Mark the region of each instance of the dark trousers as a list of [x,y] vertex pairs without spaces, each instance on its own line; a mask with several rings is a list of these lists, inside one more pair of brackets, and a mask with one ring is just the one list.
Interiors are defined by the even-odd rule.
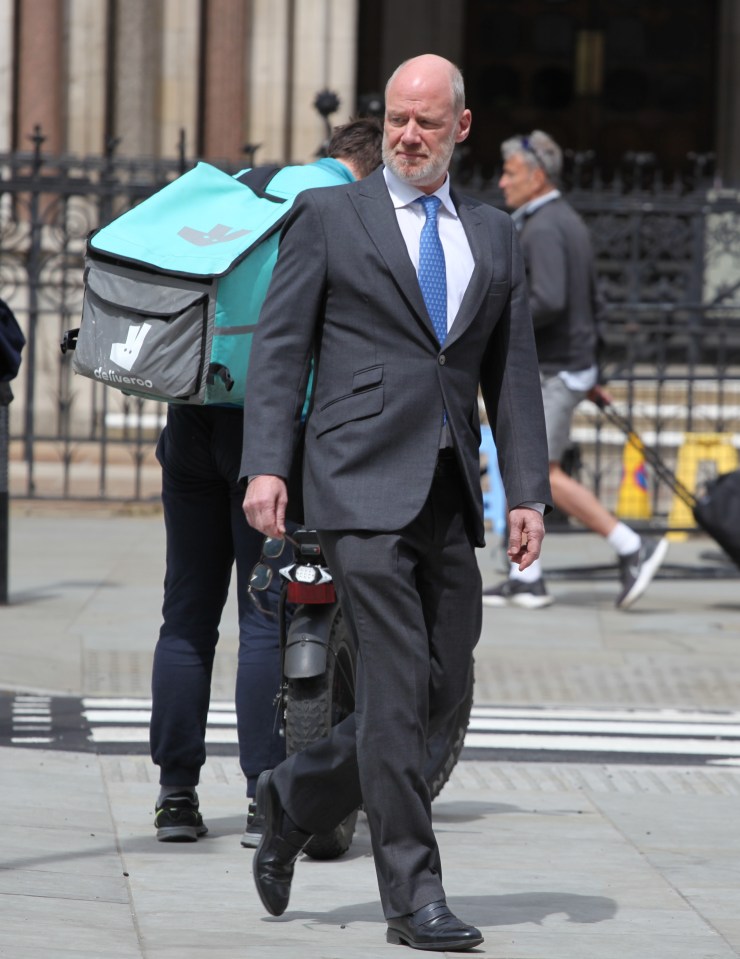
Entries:
[[454,711],[466,693],[473,650],[482,628],[481,583],[470,527],[465,518],[465,497],[455,464],[447,464],[439,469],[423,511],[408,527],[396,533],[321,532],[321,543],[337,584],[343,611],[357,639],[359,652],[355,713],[333,728],[330,735],[287,759],[275,772],[274,783],[291,818],[306,831],[323,832],[332,828],[362,801],[368,818],[384,916],[404,915],[444,896],[439,853],[431,822],[431,802],[423,771],[428,735]]
[[[237,484],[242,442],[242,410],[228,408],[171,406],[156,452],[163,469],[162,496],[166,534],[166,564],[162,625],[154,656],[152,683],[151,756],[159,767],[162,785],[196,785],[206,756],[205,733],[214,656],[219,635],[219,626],[235,562],[239,625],[239,646],[235,698],[241,768],[253,793],[258,773],[279,763],[285,754],[276,699],[281,681],[277,617],[258,611],[247,594],[249,575],[260,558],[263,536],[248,525],[242,511],[243,490]],[[278,576],[274,575],[275,588],[260,594],[260,601],[273,613],[277,612]],[[275,570],[286,561],[281,558],[271,564]]]

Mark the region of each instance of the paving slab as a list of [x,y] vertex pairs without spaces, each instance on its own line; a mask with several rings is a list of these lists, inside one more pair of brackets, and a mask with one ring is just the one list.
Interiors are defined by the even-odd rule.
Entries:
[[[86,756],[84,766],[65,754],[2,749],[3,770],[12,767],[11,821],[0,832],[4,853],[0,881],[0,953],[19,959],[42,957],[52,936],[55,955],[195,959],[199,957],[370,957],[398,954],[385,942],[366,825],[362,816],[350,854],[335,862],[298,861],[290,907],[279,920],[266,916],[253,888],[250,871],[252,852],[238,845],[244,818],[238,770],[225,759],[209,760],[200,793],[210,835],[196,844],[158,844],[151,825],[152,783],[138,776],[136,759]],[[657,787],[642,789],[639,781],[651,770],[621,767],[616,785],[609,766],[588,771],[578,764],[498,763],[462,761],[433,807],[451,905],[458,913],[481,927],[487,942],[473,954],[498,959],[607,959],[658,956],[670,959],[735,959],[740,953],[735,893],[740,883],[739,834],[732,822],[740,788],[740,771],[676,769]],[[58,802],[77,814],[84,794],[98,834],[91,836],[76,815],[33,828],[19,810],[18,795],[37,786],[40,764],[57,785]],[[694,794],[684,784],[700,774]],[[69,770],[80,769],[77,785]]]
[[[366,824],[361,815],[351,851],[337,862],[299,861],[291,903],[283,918],[267,917],[252,886],[250,852],[238,844],[245,818],[244,783],[235,755],[211,755],[198,788],[210,835],[195,844],[157,844],[152,824],[158,773],[147,757],[5,747],[0,749],[3,816],[0,825],[0,956],[10,959],[264,959],[354,959],[404,955],[386,942]],[[739,959],[740,933],[737,904],[740,885],[740,765],[654,763],[486,760],[477,751],[461,761],[433,808],[450,904],[462,917],[480,926],[487,941],[471,955],[499,959]],[[712,544],[699,538],[671,545],[670,562],[692,574],[661,577],[628,615],[614,609],[617,581],[607,573],[568,573],[577,566],[603,567],[611,558],[599,539],[585,534],[550,535],[546,560],[556,604],[545,611],[485,610],[483,634],[477,652],[476,705],[501,706],[737,710],[740,699],[740,582],[694,575]],[[0,685],[6,689],[87,695],[145,696],[159,622],[164,548],[161,516],[156,509],[74,510],[15,503],[11,514],[10,605],[0,608]],[[232,696],[237,637],[234,596],[227,605],[214,679],[214,698]],[[500,578],[500,555],[493,544],[478,553],[485,584]]]

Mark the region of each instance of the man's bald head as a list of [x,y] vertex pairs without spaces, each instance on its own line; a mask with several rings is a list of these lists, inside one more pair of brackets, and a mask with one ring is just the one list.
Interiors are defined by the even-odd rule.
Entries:
[[425,54],[405,61],[392,74],[386,86],[386,111],[384,128],[383,157],[385,163],[395,175],[426,192],[434,192],[444,181],[455,145],[468,137],[471,119],[470,111],[465,108],[463,77],[459,70],[451,61],[433,54]]

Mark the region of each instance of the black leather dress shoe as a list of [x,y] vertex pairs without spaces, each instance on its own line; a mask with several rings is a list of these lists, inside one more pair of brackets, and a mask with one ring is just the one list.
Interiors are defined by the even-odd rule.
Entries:
[[262,903],[269,913],[275,916],[281,915],[288,906],[295,861],[312,835],[299,829],[284,810],[277,791],[271,781],[272,770],[262,772],[258,780],[256,791],[256,806],[258,814],[264,816],[264,832],[255,852],[252,865],[255,884]]
[[434,951],[454,950],[463,951],[479,945],[485,940],[478,929],[464,923],[451,912],[443,899],[429,904],[408,915],[388,919],[387,942],[393,944],[404,944],[412,948]]

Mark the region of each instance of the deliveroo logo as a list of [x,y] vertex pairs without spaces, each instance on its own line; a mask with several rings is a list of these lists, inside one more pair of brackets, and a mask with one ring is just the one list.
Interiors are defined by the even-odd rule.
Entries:
[[131,370],[139,355],[145,338],[151,328],[151,324],[145,323],[140,325],[129,327],[125,343],[114,343],[111,348],[110,358],[113,363],[127,371]]
[[227,225],[217,224],[206,232],[202,231],[186,226],[178,231],[178,235],[191,244],[199,246],[208,246],[216,244],[230,242],[243,236],[253,231],[245,229],[235,229]]

